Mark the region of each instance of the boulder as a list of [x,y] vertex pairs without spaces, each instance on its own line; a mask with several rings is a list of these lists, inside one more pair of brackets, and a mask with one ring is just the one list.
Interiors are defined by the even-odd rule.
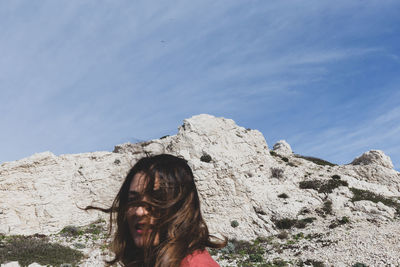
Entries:
[[360,156],[354,159],[351,163],[353,165],[367,165],[374,164],[382,166],[388,168],[393,169],[393,164],[389,156],[385,155],[383,151],[379,150],[371,150],[366,152]]
[[273,147],[273,151],[283,156],[289,156],[293,154],[291,147],[285,140],[281,140],[276,143],[275,143]]

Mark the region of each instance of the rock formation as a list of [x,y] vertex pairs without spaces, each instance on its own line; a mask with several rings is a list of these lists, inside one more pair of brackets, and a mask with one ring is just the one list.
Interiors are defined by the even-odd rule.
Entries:
[[[49,152],[40,153],[18,161],[0,164],[0,234],[49,234],[58,232],[67,225],[84,225],[106,216],[95,211],[85,212],[79,208],[92,204],[109,207],[130,167],[140,158],[149,154],[168,153],[185,157],[193,169],[202,204],[202,211],[212,233],[225,235],[230,239],[252,240],[258,237],[266,237],[278,234],[282,231],[281,223],[290,220],[304,223],[301,227],[290,227],[286,231],[294,234],[300,231],[304,234],[326,234],[326,239],[331,241],[329,248],[316,243],[311,250],[283,252],[282,257],[290,258],[296,253],[303,257],[318,258],[328,264],[347,266],[359,256],[365,258],[365,264],[378,264],[381,258],[385,258],[385,264],[399,264],[400,247],[400,239],[380,236],[391,232],[400,234],[400,173],[394,170],[390,158],[380,151],[368,151],[348,165],[339,166],[317,159],[293,154],[290,145],[283,140],[274,145],[272,154],[263,136],[259,131],[246,129],[236,125],[233,120],[202,114],[185,120],[176,135],[134,144],[128,143],[116,146],[113,152],[99,152],[56,156]],[[345,237],[344,227],[340,226],[340,218],[348,218],[352,223],[349,231],[365,243],[386,240],[388,249],[365,247],[359,253],[354,239]],[[272,251],[270,257],[279,255]],[[370,236],[372,230],[378,236]]]
[[286,156],[291,156],[289,155],[293,154],[291,147],[285,140],[279,140],[273,147],[273,151],[281,155]]
[[382,166],[388,168],[392,169],[394,167],[390,157],[384,154],[384,152],[380,150],[373,150],[366,152],[359,157],[353,160],[351,164],[356,165],[367,165],[374,164]]

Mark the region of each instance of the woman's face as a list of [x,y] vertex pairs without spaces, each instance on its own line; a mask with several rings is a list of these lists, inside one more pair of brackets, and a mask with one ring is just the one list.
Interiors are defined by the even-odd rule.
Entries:
[[[151,227],[154,223],[154,219],[146,208],[142,206],[134,206],[128,208],[127,213],[127,219],[130,231],[131,236],[134,242],[135,246],[140,248],[144,246],[144,241],[148,238],[151,231],[152,231]],[[144,173],[137,173],[134,177],[130,185],[128,201],[139,200],[147,201],[147,196],[143,196],[143,192],[146,185],[146,181]],[[159,235],[157,232],[153,245],[159,245]],[[154,191],[160,187],[158,180],[156,178],[154,186]]]

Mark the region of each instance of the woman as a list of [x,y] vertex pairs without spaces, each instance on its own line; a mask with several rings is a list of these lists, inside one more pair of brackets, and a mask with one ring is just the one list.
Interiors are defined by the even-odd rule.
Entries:
[[125,266],[188,267],[200,266],[205,267],[215,267],[219,266],[211,257],[205,247],[220,248],[225,246],[226,242],[209,235],[207,226],[201,215],[199,198],[192,172],[185,159],[166,154],[141,158],[131,169],[125,179],[111,207],[106,209],[90,206],[85,209],[96,209],[110,213],[110,233],[112,229],[112,223],[116,220],[116,230],[112,245],[112,250],[115,254],[115,258],[107,263],[111,265],[117,262],[121,263]]

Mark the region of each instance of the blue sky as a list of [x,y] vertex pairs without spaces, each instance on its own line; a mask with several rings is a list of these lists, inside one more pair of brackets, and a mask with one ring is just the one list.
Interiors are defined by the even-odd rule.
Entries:
[[271,148],[279,139],[287,139],[296,153],[318,157],[340,164],[347,163],[369,149],[381,149],[391,157],[397,170],[400,164],[400,1],[322,1],[318,0],[302,1],[210,1],[206,0],[176,1],[26,1],[0,1],[0,162],[16,160],[37,152],[50,151],[56,154],[76,153],[106,150],[111,151],[116,144],[152,139],[175,134],[183,119],[202,113],[230,118],[243,127],[261,130]]

